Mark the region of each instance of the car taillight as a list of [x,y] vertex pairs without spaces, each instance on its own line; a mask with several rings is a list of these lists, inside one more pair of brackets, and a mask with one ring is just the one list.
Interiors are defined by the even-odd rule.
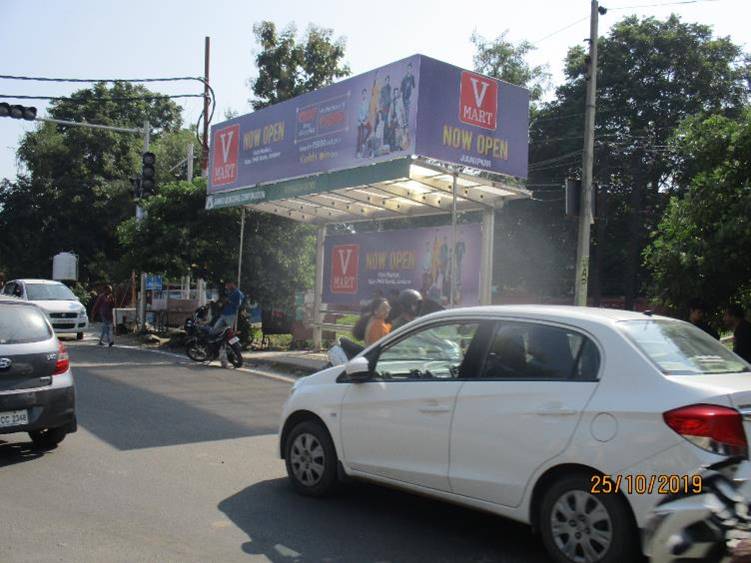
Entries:
[[70,363],[69,360],[69,356],[67,350],[62,343],[59,343],[58,353],[55,368],[53,375],[59,375],[64,373],[68,371]]
[[741,414],[736,410],[728,407],[706,404],[697,404],[671,410],[663,414],[663,418],[668,426],[680,435],[700,448],[720,455],[748,457],[748,445]]

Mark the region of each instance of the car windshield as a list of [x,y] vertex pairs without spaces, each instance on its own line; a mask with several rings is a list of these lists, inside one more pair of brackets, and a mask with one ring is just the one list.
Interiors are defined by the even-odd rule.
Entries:
[[54,284],[26,283],[26,289],[28,300],[34,301],[49,300],[77,300],[77,298],[69,288],[62,284]]
[[629,339],[653,361],[665,375],[694,375],[739,373],[751,370],[745,362],[721,343],[699,329],[688,323],[679,321],[650,319],[652,320],[624,321],[619,324]]
[[43,341],[51,338],[52,334],[44,315],[35,307],[28,305],[0,305],[0,344],[16,344]]

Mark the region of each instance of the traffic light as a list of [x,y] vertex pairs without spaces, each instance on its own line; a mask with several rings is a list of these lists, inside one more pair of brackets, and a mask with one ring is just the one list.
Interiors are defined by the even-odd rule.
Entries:
[[145,152],[142,156],[141,193],[141,197],[147,197],[155,193],[156,177],[155,166],[156,158],[153,152]]
[[36,107],[27,107],[19,105],[11,105],[3,101],[0,105],[0,117],[10,117],[16,119],[22,119],[32,121],[36,120],[37,111]]

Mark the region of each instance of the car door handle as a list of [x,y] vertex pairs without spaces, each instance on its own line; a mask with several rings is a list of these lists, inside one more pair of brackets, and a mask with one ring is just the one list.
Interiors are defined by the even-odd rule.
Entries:
[[559,405],[551,405],[545,406],[536,413],[540,416],[570,416],[578,414],[579,410],[564,407]]
[[435,414],[448,413],[452,411],[451,407],[435,405],[436,406],[429,406],[418,408],[419,412],[427,414]]

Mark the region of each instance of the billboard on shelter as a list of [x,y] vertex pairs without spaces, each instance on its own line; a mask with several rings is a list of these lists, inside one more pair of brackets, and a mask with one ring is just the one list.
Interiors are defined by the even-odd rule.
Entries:
[[267,190],[259,187],[285,180],[364,166],[368,164],[416,155],[493,172],[524,178],[527,174],[529,92],[525,89],[502,82],[420,55],[414,56],[286,101],[212,126],[208,195],[259,186],[256,196],[244,202],[274,200],[273,187]]
[[[371,299],[379,292],[387,298],[392,290],[416,289],[439,303],[448,304],[450,292],[450,264],[451,226],[364,233],[352,235],[336,235],[325,238],[323,302],[354,306],[363,301]],[[479,293],[481,226],[475,223],[457,225],[456,255],[458,272],[455,304],[463,306],[479,305]]]

